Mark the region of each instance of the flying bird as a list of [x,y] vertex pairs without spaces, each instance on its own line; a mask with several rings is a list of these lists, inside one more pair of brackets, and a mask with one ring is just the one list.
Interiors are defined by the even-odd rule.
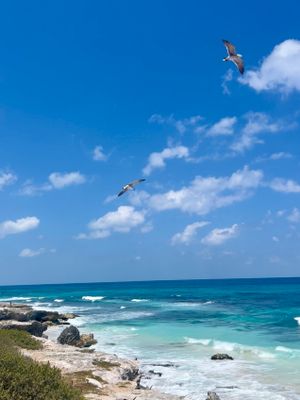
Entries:
[[137,179],[123,186],[121,191],[118,193],[118,197],[119,197],[125,193],[130,190],[134,190],[136,185],[137,185],[145,181],[145,179]]
[[233,44],[226,40],[223,40],[223,42],[226,48],[228,55],[227,57],[223,58],[223,61],[232,61],[236,66],[241,74],[245,73],[244,72],[244,62],[241,55],[237,53],[236,52],[235,46]]

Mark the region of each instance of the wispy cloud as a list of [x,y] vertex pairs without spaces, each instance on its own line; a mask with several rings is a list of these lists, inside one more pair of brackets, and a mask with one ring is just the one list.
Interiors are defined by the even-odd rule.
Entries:
[[183,231],[184,232],[177,233],[172,237],[171,242],[173,245],[178,244],[183,244],[188,245],[193,239],[196,235],[198,230],[203,227],[204,227],[210,223],[206,221],[199,221],[201,222],[197,222],[187,225]]
[[285,152],[279,152],[275,153],[271,153],[273,154],[258,157],[255,161],[256,163],[268,161],[276,161],[285,159],[289,159],[293,158],[293,155],[291,153]]
[[151,153],[148,159],[148,163],[147,164],[143,170],[143,174],[147,176],[151,174],[154,169],[161,169],[165,167],[165,161],[171,159],[177,158],[178,159],[188,159],[189,157],[189,150],[187,147],[183,146],[179,145],[181,146],[170,147],[166,148],[160,152],[155,152]]
[[167,125],[173,126],[179,134],[183,134],[190,128],[192,128],[196,126],[203,118],[199,115],[192,116],[184,119],[176,119],[173,114],[165,117],[160,114],[152,114],[148,121],[151,123],[156,123],[162,125],[166,124]]
[[10,220],[5,221],[1,223],[0,224],[0,238],[3,238],[7,236],[22,233],[36,228],[39,226],[40,220],[36,217],[24,217],[26,218],[17,219],[16,221]]
[[130,206],[120,206],[116,211],[112,211],[107,213],[101,217],[95,220],[91,221],[88,225],[89,232],[81,234],[76,237],[79,239],[102,239],[110,236],[113,232],[126,233],[130,232],[134,228],[142,225],[145,221],[145,211],[137,211],[134,207]]
[[40,194],[44,192],[51,191],[56,189],[60,190],[66,187],[84,184],[86,181],[86,177],[78,171],[73,172],[65,173],[56,172],[49,174],[48,181],[43,184],[39,185],[35,185],[31,180],[26,181],[23,185],[19,192],[22,195],[28,196],[32,196]]
[[45,251],[44,247],[36,250],[33,250],[28,248],[24,248],[19,254],[19,257],[26,258],[30,258],[38,256],[44,253]]
[[225,136],[232,135],[234,132],[234,126],[235,126],[237,122],[237,118],[235,117],[225,117],[210,127],[207,131],[207,136]]
[[269,183],[270,188],[276,191],[284,193],[300,193],[300,184],[295,181],[290,179],[276,178]]
[[253,192],[258,187],[262,184],[263,174],[261,170],[250,170],[247,166],[242,169],[235,172],[230,176],[224,177],[204,177],[198,176],[193,180],[189,186],[185,186],[178,190],[173,190],[160,194],[154,194],[147,200],[147,204],[153,209],[159,211],[178,209],[184,212],[193,213],[200,215],[204,215],[216,209],[225,207],[248,198]]
[[223,90],[223,94],[230,95],[231,93],[228,85],[233,79],[233,71],[231,68],[227,70],[227,72],[223,75],[222,80],[221,86]]
[[107,161],[108,159],[108,155],[104,153],[103,148],[103,147],[99,145],[95,147],[92,153],[92,157],[94,161]]
[[280,131],[284,129],[288,129],[288,126],[283,124],[279,121],[273,121],[270,116],[264,113],[258,112],[250,112],[245,115],[246,123],[242,129],[240,137],[231,145],[231,148],[234,152],[241,153],[252,148],[256,144],[260,144],[264,143],[262,139],[257,136],[263,133],[275,133]]
[[292,222],[293,223],[300,223],[300,210],[298,208],[294,208],[291,213],[287,217],[288,221]]
[[274,47],[273,51],[265,58],[257,70],[247,71],[243,77],[239,79],[241,83],[246,84],[258,92],[265,91],[277,91],[286,94],[295,91],[300,91],[300,40],[288,39]]
[[0,191],[3,190],[4,187],[12,184],[16,182],[17,178],[18,177],[14,174],[10,172],[8,172],[0,171]]
[[237,236],[239,231],[239,228],[237,224],[235,224],[228,228],[216,228],[211,231],[208,235],[203,238],[201,242],[206,245],[211,245],[215,246],[223,244],[224,242]]

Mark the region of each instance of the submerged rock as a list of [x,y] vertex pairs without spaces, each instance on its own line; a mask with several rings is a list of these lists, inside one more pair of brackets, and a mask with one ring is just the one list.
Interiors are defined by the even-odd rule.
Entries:
[[209,392],[208,391],[206,400],[221,400],[219,396],[214,392]]
[[216,354],[211,357],[211,360],[233,360],[233,357],[232,357],[227,354],[218,353]]
[[75,326],[71,325],[70,326],[64,329],[59,336],[57,340],[60,344],[74,345],[75,346],[80,340],[80,335],[79,331]]

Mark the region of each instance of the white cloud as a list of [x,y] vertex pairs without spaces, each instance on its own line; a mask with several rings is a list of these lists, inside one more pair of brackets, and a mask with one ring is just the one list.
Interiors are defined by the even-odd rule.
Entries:
[[239,79],[240,82],[249,86],[258,92],[265,91],[277,91],[285,94],[294,91],[300,91],[300,40],[289,39],[284,41],[276,46],[271,53],[263,61],[260,67],[254,71],[247,71],[243,77]]
[[229,68],[226,73],[223,75],[222,80],[221,86],[223,90],[223,94],[231,95],[229,94],[231,94],[230,90],[227,84],[233,80],[233,69]]
[[290,128],[286,125],[284,125],[278,121],[274,122],[267,114],[259,112],[250,112],[245,115],[246,123],[242,130],[241,136],[231,145],[231,149],[236,152],[241,153],[252,148],[256,144],[260,144],[264,143],[263,140],[258,138],[257,136],[262,133],[274,133],[278,132],[284,128]]
[[103,147],[99,145],[94,148],[92,156],[94,161],[107,161],[108,157],[103,151]]
[[272,240],[275,242],[279,242],[279,238],[276,236],[272,236]]
[[0,171],[0,191],[6,186],[13,184],[17,180],[17,176],[13,174],[14,173]]
[[230,176],[224,177],[205,177],[198,176],[192,181],[190,185],[177,190],[173,190],[160,194],[152,195],[147,202],[150,207],[158,211],[178,209],[184,212],[193,213],[200,215],[204,215],[216,209],[224,207],[243,200],[250,196],[254,190],[262,184],[263,174],[260,170],[250,170],[247,166],[242,169],[235,172]]
[[259,157],[254,161],[256,162],[275,161],[286,159],[290,159],[293,158],[292,154],[285,152],[279,152],[275,153],[272,153],[271,155]]
[[200,221],[202,222],[197,222],[187,225],[183,231],[184,232],[178,233],[177,233],[172,237],[171,242],[173,245],[178,244],[189,244],[196,235],[198,230],[203,227],[209,224],[209,222],[205,221]]
[[86,179],[84,175],[77,171],[77,172],[64,173],[60,173],[56,172],[49,175],[49,180],[53,187],[53,188],[57,189],[61,189],[68,186],[77,185],[82,184],[86,182]]
[[159,168],[164,168],[165,166],[165,160],[172,159],[176,158],[181,159],[183,158],[186,159],[189,157],[189,150],[187,147],[183,146],[177,146],[173,147],[170,147],[166,148],[160,152],[157,152],[151,153],[148,159],[148,163],[143,170],[143,174],[147,176],[150,175],[153,170]]
[[292,155],[290,153],[282,152],[277,152],[279,153],[274,153],[270,155],[270,160],[274,160],[287,159],[292,158]]
[[69,186],[79,185],[86,182],[86,177],[78,171],[67,173],[63,173],[55,172],[50,174],[48,178],[48,182],[40,185],[34,185],[31,180],[27,180],[23,185],[19,193],[26,196],[32,196],[40,194],[44,192],[51,191],[57,189],[62,189]]
[[294,208],[291,213],[287,218],[290,222],[295,223],[299,223],[300,221],[300,212],[298,208]]
[[300,193],[300,184],[290,179],[274,178],[269,185],[272,190],[280,192],[285,193]]
[[34,217],[26,217],[16,220],[17,221],[8,220],[1,223],[0,224],[0,238],[3,238],[7,236],[24,232],[37,228],[40,222],[38,218]]
[[216,228],[211,231],[208,235],[203,238],[201,242],[206,245],[212,245],[214,246],[223,244],[224,242],[237,236],[239,228],[237,224],[235,224],[228,228],[221,228],[223,229]]
[[19,257],[28,258],[30,258],[35,257],[44,253],[45,249],[43,248],[37,249],[39,250],[34,250],[27,248],[25,248],[19,253]]
[[203,119],[200,115],[198,115],[192,116],[181,120],[174,119],[176,118],[172,115],[165,117],[160,114],[152,114],[148,121],[151,123],[156,123],[162,125],[164,124],[173,126],[180,134],[184,134],[188,128],[192,128],[196,126],[199,121]]
[[141,225],[145,222],[145,211],[136,211],[134,207],[130,206],[120,206],[116,211],[108,212],[104,216],[92,221],[88,224],[89,234],[81,234],[76,238],[81,239],[97,239],[104,238],[110,236],[113,232],[126,233],[130,232],[134,228]]
[[207,132],[207,136],[224,136],[232,135],[234,132],[234,126],[235,126],[237,122],[237,118],[235,117],[225,117],[221,119],[221,120],[210,127]]

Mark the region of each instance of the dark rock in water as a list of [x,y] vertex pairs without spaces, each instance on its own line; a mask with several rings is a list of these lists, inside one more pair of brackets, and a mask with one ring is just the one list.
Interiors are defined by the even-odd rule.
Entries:
[[69,327],[65,328],[59,336],[57,340],[60,344],[75,345],[80,341],[80,334],[78,329],[74,326],[70,325]]
[[214,392],[209,392],[208,391],[206,400],[221,400],[219,396]]
[[33,335],[38,337],[42,337],[43,333],[47,328],[45,325],[40,322],[36,321],[30,322],[8,321],[2,321],[0,325],[0,329],[9,329],[22,330],[27,332]]
[[177,367],[177,365],[170,363],[167,363],[163,364],[149,364],[149,365],[157,367],[167,367],[165,368],[170,367]]
[[162,373],[161,372],[157,372],[153,370],[149,370],[149,373],[153,375],[156,375],[160,377],[162,376]]
[[232,357],[227,354],[224,354],[218,353],[214,355],[211,358],[211,360],[233,360],[233,357]]
[[97,343],[97,340],[95,339],[93,334],[82,334],[81,336],[80,334],[80,339],[76,344],[77,347],[85,347],[83,348],[89,347]]
[[60,317],[60,319],[64,320],[73,319],[77,317],[79,317],[79,315],[72,313],[64,313],[66,314],[61,314]]

